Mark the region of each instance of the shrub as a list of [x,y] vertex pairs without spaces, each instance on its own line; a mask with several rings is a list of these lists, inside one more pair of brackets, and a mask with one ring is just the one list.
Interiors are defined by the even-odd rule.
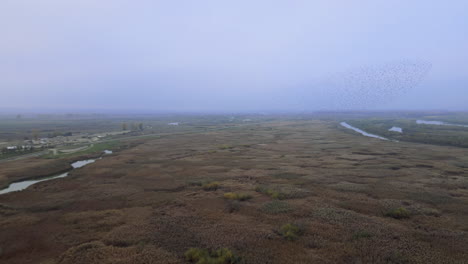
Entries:
[[229,192],[224,194],[224,198],[231,200],[236,200],[243,201],[251,199],[252,197],[251,195],[242,193],[237,193]]
[[357,240],[365,238],[369,238],[373,236],[372,235],[370,232],[364,231],[359,231],[355,233],[354,233],[352,237],[353,240]]
[[441,212],[436,209],[428,208],[423,208],[422,210],[422,214],[428,216],[439,217],[441,216]]
[[207,259],[209,256],[209,252],[205,249],[193,248],[191,248],[185,252],[185,257],[187,261],[199,263],[202,259]]
[[273,175],[274,178],[287,179],[297,179],[303,176],[304,176],[304,174],[288,173],[278,173]]
[[301,226],[294,224],[286,224],[281,227],[279,232],[283,237],[284,238],[291,241],[294,240],[295,240],[303,233],[303,229]]
[[229,150],[234,148],[234,146],[230,145],[222,145],[218,146],[219,149],[224,150]]
[[207,183],[203,185],[202,184],[202,188],[206,191],[216,191],[219,187],[219,183],[217,182],[209,182],[211,183]]
[[292,211],[293,209],[287,202],[281,201],[275,201],[277,200],[270,202],[263,205],[261,209],[263,211],[267,213],[273,214],[277,214],[286,213]]
[[188,184],[190,186],[201,186],[203,185],[203,181],[189,181]]
[[262,193],[267,195],[274,199],[282,200],[289,199],[301,198],[305,197],[309,195],[309,192],[292,186],[271,187],[263,186],[257,186],[255,189],[256,192]]
[[230,213],[232,213],[240,210],[240,206],[241,206],[240,202],[236,200],[229,200],[226,204],[225,210]]
[[403,207],[402,207],[395,209],[391,210],[385,214],[385,216],[390,217],[397,219],[405,219],[410,217],[410,212],[405,208]]
[[273,198],[274,199],[280,199],[280,200],[284,199],[284,195],[280,192],[272,189],[265,186],[257,186],[255,189],[256,192],[262,193],[267,195]]
[[195,248],[191,248],[185,252],[185,256],[187,261],[194,263],[201,264],[234,264],[240,262],[240,258],[234,255],[229,249],[225,248],[219,249],[215,251],[209,251],[205,249]]

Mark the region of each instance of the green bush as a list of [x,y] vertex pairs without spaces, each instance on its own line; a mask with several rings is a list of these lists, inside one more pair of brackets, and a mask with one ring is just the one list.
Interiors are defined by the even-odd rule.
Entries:
[[269,196],[274,199],[282,200],[289,199],[293,199],[302,198],[307,196],[311,193],[293,186],[289,186],[287,185],[270,187],[261,185],[263,186],[256,186],[255,191]]
[[203,185],[202,184],[202,188],[206,191],[216,191],[219,187],[219,183],[217,182],[209,182],[211,183],[207,183]]
[[352,237],[353,240],[357,240],[365,238],[369,238],[373,236],[372,235],[370,232],[364,231],[359,231],[355,233],[354,233]]
[[205,249],[193,248],[191,248],[185,252],[185,257],[187,261],[199,263],[198,262],[209,257],[209,252]]
[[291,241],[294,240],[295,240],[303,233],[303,229],[301,226],[294,224],[289,224],[286,224],[281,227],[279,232],[283,237],[284,238]]
[[231,200],[235,200],[244,201],[248,200],[252,198],[252,196],[248,194],[240,193],[229,192],[224,194],[224,198]]
[[275,201],[270,202],[263,205],[261,209],[264,212],[272,214],[277,214],[286,213],[292,211],[293,209],[287,202],[283,201],[279,201],[275,200]]
[[267,195],[273,198],[274,199],[278,199],[280,200],[285,199],[285,195],[282,193],[278,191],[271,188],[269,188],[265,186],[257,186],[255,189],[256,192],[262,193]]
[[219,249],[211,252],[205,249],[195,248],[191,248],[185,252],[185,257],[187,261],[198,264],[234,264],[240,262],[240,258],[234,255],[229,249],[225,248]]
[[406,208],[402,207],[398,208],[391,210],[385,214],[385,216],[390,217],[397,219],[405,219],[410,217],[410,213]]

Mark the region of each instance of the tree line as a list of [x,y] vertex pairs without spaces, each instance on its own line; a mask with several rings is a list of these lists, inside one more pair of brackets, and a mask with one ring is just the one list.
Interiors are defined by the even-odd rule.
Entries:
[[144,126],[143,123],[132,123],[129,125],[128,123],[124,122],[123,122],[121,126],[123,131],[129,130],[130,129],[132,131],[140,131],[144,130]]

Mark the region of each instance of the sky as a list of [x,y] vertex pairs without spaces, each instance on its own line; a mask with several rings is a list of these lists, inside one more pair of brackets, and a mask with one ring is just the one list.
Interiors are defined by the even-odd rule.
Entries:
[[351,110],[468,110],[468,20],[466,15],[468,0],[439,1],[377,0],[258,0],[254,1],[184,0],[159,1],[155,0],[126,1],[121,0],[1,0],[0,5],[0,111],[7,109],[66,110],[212,112]]

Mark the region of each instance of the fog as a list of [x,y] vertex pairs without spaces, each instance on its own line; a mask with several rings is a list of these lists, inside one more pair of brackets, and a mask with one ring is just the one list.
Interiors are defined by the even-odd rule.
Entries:
[[205,112],[353,110],[421,110],[425,109],[467,110],[468,94],[468,20],[466,16],[468,1],[347,1],[337,0],[309,1],[275,1],[269,0],[247,1],[194,1],[50,0],[2,0],[0,4],[0,110],[19,109],[42,111],[146,111]]

